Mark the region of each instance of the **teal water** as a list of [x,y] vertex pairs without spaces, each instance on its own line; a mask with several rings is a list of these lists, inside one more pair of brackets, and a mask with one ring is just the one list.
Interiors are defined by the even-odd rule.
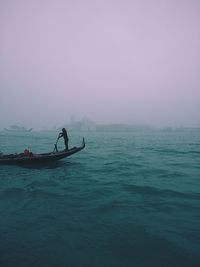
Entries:
[[[29,167],[11,166],[0,166],[0,267],[18,266],[22,267],[29,266],[42,267],[46,266],[73,267],[92,267],[173,266],[200,266],[200,131],[194,131],[174,132],[148,131],[121,133],[84,133],[86,144],[86,149],[73,156],[58,163],[42,166]],[[35,132],[24,135],[11,135],[7,136],[1,131],[0,136],[0,151],[6,153],[23,151],[25,147],[30,147],[33,152],[51,151],[58,133],[44,133]],[[69,133],[71,146],[80,145],[82,138],[82,133]]]

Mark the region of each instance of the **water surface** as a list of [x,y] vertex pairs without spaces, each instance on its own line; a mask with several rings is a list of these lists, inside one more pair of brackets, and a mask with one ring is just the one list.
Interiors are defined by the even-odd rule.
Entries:
[[[82,134],[86,138],[86,148],[79,153],[57,163],[31,167],[9,166],[0,166],[0,262],[0,267],[21,266],[97,267],[146,266],[200,266],[200,134],[198,130],[178,132],[146,131],[112,133],[95,132],[91,133],[69,133],[71,147],[81,144]],[[5,153],[22,152],[25,147],[30,147],[33,152],[47,152],[52,150],[57,136],[55,132],[33,132],[21,135],[6,135],[1,131],[0,136],[0,151]]]

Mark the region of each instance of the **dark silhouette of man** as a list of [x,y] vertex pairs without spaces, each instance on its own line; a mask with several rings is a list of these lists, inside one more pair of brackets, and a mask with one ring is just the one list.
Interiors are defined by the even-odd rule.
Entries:
[[62,132],[60,134],[59,132],[58,138],[59,140],[62,136],[63,137],[65,145],[65,150],[68,150],[68,142],[69,140],[67,132],[65,128],[62,128]]

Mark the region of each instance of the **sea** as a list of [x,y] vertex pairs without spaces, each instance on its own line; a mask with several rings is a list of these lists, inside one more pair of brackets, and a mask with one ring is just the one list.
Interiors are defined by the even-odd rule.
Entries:
[[[32,166],[18,166],[0,165],[0,267],[152,267],[200,267],[200,129],[189,129],[181,131],[139,130],[128,132],[74,132],[69,130],[69,147],[78,146],[85,137],[86,148],[80,152],[58,162],[49,164]],[[13,134],[0,131],[0,152],[5,153],[20,153],[26,148],[30,148],[33,153],[46,152],[52,151],[57,137],[57,131],[47,131]],[[59,140],[59,149],[63,148],[63,141]]]

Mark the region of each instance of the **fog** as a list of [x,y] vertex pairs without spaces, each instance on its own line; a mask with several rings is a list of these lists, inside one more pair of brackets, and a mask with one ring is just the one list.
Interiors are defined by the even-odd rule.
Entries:
[[15,124],[34,128],[57,126],[69,122],[71,115],[78,119],[85,116],[99,123],[120,123],[143,124],[163,126],[175,126],[200,127],[200,20],[200,1],[195,0],[72,0],[0,0],[0,128]]

